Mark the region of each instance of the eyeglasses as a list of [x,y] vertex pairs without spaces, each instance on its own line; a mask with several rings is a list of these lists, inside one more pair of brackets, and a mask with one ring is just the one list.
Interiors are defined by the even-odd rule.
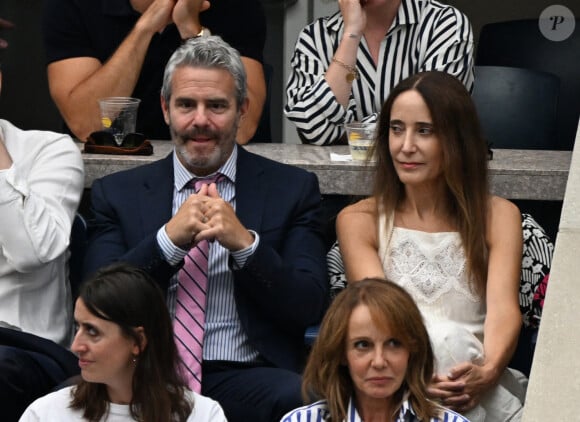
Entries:
[[106,131],[97,131],[92,133],[88,136],[87,140],[95,144],[95,145],[128,148],[139,148],[146,140],[145,134],[137,133],[129,133],[122,137]]

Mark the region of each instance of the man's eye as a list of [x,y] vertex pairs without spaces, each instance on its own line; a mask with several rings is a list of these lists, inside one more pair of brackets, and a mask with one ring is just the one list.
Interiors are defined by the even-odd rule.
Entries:
[[215,103],[210,105],[210,108],[215,111],[222,111],[226,109],[227,108],[227,104],[221,103]]
[[176,105],[180,108],[183,108],[188,109],[194,107],[194,102],[192,101],[181,101]]

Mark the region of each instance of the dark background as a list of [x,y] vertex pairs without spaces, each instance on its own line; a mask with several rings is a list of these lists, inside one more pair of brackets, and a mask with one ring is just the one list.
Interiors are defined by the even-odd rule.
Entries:
[[[0,118],[9,120],[23,129],[36,129],[61,130],[61,120],[48,92],[41,29],[42,0],[0,0],[0,16],[17,24],[14,29],[2,32],[1,37],[9,41],[10,47],[0,54],[2,61],[3,81],[2,94],[0,98]],[[274,66],[272,86],[271,114],[273,138],[279,141],[282,137],[282,112],[285,81],[282,80],[282,70],[289,65],[284,62],[282,51],[285,44],[292,49],[297,33],[293,39],[284,40],[284,15],[287,7],[294,7],[295,0],[263,0],[268,20],[268,32],[265,55],[265,60]],[[542,10],[555,3],[548,0],[453,0],[448,2],[461,10],[471,19],[476,41],[482,25],[489,22],[525,18],[537,18]],[[576,16],[580,16],[580,2],[576,0],[560,0],[556,3],[568,7]],[[310,2],[309,10],[314,10],[314,2],[331,3],[336,0],[296,0],[303,4]]]

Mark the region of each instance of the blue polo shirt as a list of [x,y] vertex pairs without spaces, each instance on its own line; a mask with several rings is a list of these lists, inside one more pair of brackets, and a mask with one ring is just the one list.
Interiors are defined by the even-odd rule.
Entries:
[[[47,64],[57,61],[77,57],[93,57],[104,63],[116,50],[133,28],[140,15],[133,10],[128,0],[44,0],[45,8],[43,16],[43,33]],[[262,62],[266,35],[266,22],[263,8],[260,0],[220,0],[211,3],[211,7],[200,15],[201,24],[211,30],[212,34],[219,35],[227,42],[239,51],[241,55]],[[144,134],[150,139],[170,139],[169,130],[163,118],[160,103],[160,93],[164,68],[171,55],[181,43],[181,38],[175,24],[170,24],[162,33],[154,34],[145,58],[140,76],[132,96],[141,99],[138,114],[136,130]]]

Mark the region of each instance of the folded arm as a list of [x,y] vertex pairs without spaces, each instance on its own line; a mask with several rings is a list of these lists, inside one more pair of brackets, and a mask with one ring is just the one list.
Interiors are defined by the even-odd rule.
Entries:
[[429,39],[423,41],[428,47],[423,61],[419,71],[425,71],[436,70],[448,73],[458,78],[466,87],[471,92],[473,88],[474,78],[474,61],[473,57],[474,49],[473,32],[469,21],[466,16],[453,7],[445,8],[434,24]]
[[[349,120],[349,115],[354,115],[355,103],[349,91],[348,95],[344,93],[340,94],[343,105],[337,97],[325,75],[331,64],[331,58],[323,56],[317,48],[313,33],[316,29],[314,25],[309,25],[299,36],[291,62],[291,71],[286,88],[286,97],[287,103],[284,110],[287,118],[294,123],[301,138],[302,142],[318,145],[328,145],[337,141],[344,133],[342,126],[344,122]],[[330,75],[342,73],[343,69],[333,62]]]
[[161,30],[169,23],[174,2],[170,0],[155,0],[141,16],[133,29],[127,36],[109,59],[104,63],[93,57],[80,57],[70,58],[53,62],[48,65],[48,78],[50,93],[67,125],[79,140],[84,141],[91,132],[101,128],[98,99],[110,96],[131,96],[139,77],[145,56],[152,38],[155,33]]
[[33,271],[64,253],[69,244],[71,227],[84,185],[82,160],[78,148],[68,136],[61,135],[43,148],[31,148],[30,156],[34,158],[34,163],[13,161],[4,143],[0,139],[0,190],[2,194],[0,201],[0,213],[2,220],[0,227],[0,244],[2,253],[10,264],[19,272]]

